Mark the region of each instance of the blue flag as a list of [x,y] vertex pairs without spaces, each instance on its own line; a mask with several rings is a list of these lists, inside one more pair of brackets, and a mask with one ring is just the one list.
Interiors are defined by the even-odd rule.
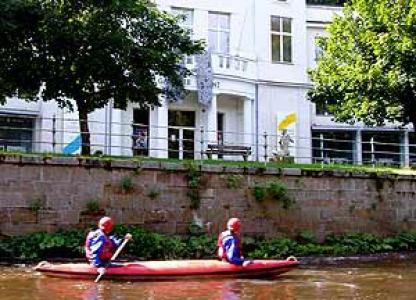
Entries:
[[75,152],[79,149],[80,149],[82,143],[81,134],[80,134],[74,138],[63,150],[63,154],[67,155],[71,154]]

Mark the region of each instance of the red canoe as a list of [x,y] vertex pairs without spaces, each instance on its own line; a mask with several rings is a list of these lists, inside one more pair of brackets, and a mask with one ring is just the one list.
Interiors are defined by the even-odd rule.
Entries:
[[[108,268],[102,279],[123,280],[131,281],[146,280],[162,280],[196,278],[250,278],[274,276],[287,272],[294,267],[298,266],[299,262],[295,259],[290,259],[286,260],[256,260],[251,264],[245,267],[233,265],[228,263],[214,260],[191,260],[155,261],[133,262],[125,263],[120,267]],[[87,264],[78,263],[58,264],[50,264],[46,262],[42,262],[34,269],[48,276],[53,277],[79,279],[87,279],[94,280],[97,276],[97,269]]]

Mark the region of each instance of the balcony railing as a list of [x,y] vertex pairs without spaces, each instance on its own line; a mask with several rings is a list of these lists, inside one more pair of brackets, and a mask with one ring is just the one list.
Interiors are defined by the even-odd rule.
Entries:
[[[251,78],[254,76],[256,66],[253,60],[248,58],[221,53],[212,53],[212,64],[214,73],[219,75],[238,76],[238,77]],[[188,68],[195,71],[195,59],[192,55],[185,58],[185,63]]]
[[332,6],[342,6],[346,3],[350,1],[348,0],[306,0],[306,3],[309,5],[315,5]]

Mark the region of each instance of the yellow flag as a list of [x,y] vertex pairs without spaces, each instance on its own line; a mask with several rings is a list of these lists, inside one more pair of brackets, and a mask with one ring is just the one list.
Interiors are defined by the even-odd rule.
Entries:
[[288,115],[278,124],[278,130],[280,130],[280,131],[287,128],[289,125],[295,122],[296,122],[297,118],[295,113],[292,113]]

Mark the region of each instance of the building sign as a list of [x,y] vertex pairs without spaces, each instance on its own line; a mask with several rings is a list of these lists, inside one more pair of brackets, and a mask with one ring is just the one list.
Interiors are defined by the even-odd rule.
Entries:
[[[166,84],[165,80],[161,77],[160,76],[157,80],[157,83],[161,86],[165,85]],[[184,80],[184,84],[185,88],[188,87],[189,87],[193,84],[191,84],[192,81],[187,78]],[[220,87],[220,82],[218,81],[213,81],[213,87],[219,89]]]

